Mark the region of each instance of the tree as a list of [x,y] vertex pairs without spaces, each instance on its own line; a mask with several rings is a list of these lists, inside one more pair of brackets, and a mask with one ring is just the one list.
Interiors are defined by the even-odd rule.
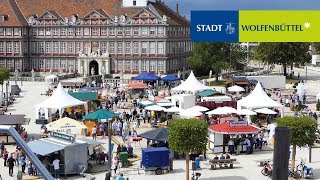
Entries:
[[233,67],[232,68],[236,67],[236,64],[243,62],[245,59],[245,53],[242,49],[240,45],[236,43],[232,44],[228,43],[194,43],[193,48],[193,55],[188,58],[188,62],[193,69],[197,72],[203,73],[201,75],[207,74],[212,68],[215,72],[215,77],[217,82],[218,80],[219,74],[222,70]]
[[204,123],[206,122],[195,119],[179,119],[171,122],[170,122],[168,126],[169,134],[168,140],[170,149],[171,149],[177,152],[184,153],[185,153],[186,157],[186,180],[189,180],[189,165],[190,157],[189,153],[195,153],[207,151],[206,150],[208,127],[207,123]]
[[5,81],[5,80],[9,79],[10,75],[10,70],[6,68],[0,68],[0,83],[2,87],[2,98],[3,96],[3,85]]
[[313,145],[313,144],[316,139],[316,135],[317,125],[316,121],[308,117],[302,116],[304,117],[296,117],[288,116],[281,118],[277,119],[277,123],[279,127],[287,127],[291,129],[290,140],[291,144],[293,147],[292,153],[291,170],[292,171],[294,170],[295,166],[296,147],[303,147],[307,145],[309,146],[309,147]]
[[283,67],[284,75],[287,76],[287,72],[286,71],[287,65],[293,65],[293,63],[303,64],[306,62],[310,61],[310,56],[308,52],[310,43],[309,45],[308,43],[292,42],[269,43],[264,42],[266,43],[259,43],[259,44],[254,50],[254,55],[255,59],[261,60],[270,64],[281,64]]

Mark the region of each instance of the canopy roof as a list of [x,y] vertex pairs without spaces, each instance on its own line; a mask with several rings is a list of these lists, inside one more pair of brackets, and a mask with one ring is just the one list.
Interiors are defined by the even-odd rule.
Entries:
[[168,112],[179,112],[183,110],[182,108],[176,107],[174,107],[176,106],[169,108],[163,111]]
[[253,115],[257,115],[257,113],[248,109],[240,109],[242,110],[237,110],[237,114],[240,115],[249,115],[249,116]]
[[235,86],[228,87],[228,91],[231,92],[241,92],[246,90],[242,87],[237,85],[233,85]]
[[139,106],[148,106],[155,105],[155,103],[147,100],[145,101],[141,101],[137,103]]
[[197,117],[203,115],[203,113],[198,111],[184,110],[183,110],[179,112],[180,116],[185,117]]
[[58,76],[54,75],[49,75],[45,77],[45,80],[52,79],[58,79]]
[[259,132],[260,130],[260,129],[254,126],[250,125],[240,125],[232,126],[229,124],[233,122],[225,122],[223,123],[217,124],[209,127],[210,130],[215,133],[224,134],[254,134]]
[[132,80],[136,80],[151,81],[155,81],[160,80],[160,77],[157,76],[150,72],[143,72],[141,73],[137,76],[132,78]]
[[151,105],[153,106],[148,106],[145,108],[146,110],[155,111],[163,111],[167,109],[158,105]]
[[34,153],[38,155],[44,156],[52,153],[55,152],[62,150],[66,147],[64,146],[59,144],[53,143],[43,140],[39,139],[41,140],[36,140],[28,142],[27,144],[32,151]]
[[148,85],[141,82],[130,82],[129,84],[125,85],[125,88],[134,89],[144,89],[148,88]]
[[208,87],[199,82],[196,78],[193,73],[193,71],[192,70],[188,78],[178,86],[174,88],[171,89],[174,91],[189,91],[193,92],[207,90],[205,89],[210,89],[210,87]]
[[195,111],[202,112],[210,110],[208,108],[201,106],[197,105],[195,106],[194,106],[190,108],[189,108],[186,110]]
[[168,139],[168,129],[166,128],[157,128],[157,129],[145,132],[137,136],[152,140],[159,141],[167,141]]
[[206,114],[211,115],[225,115],[230,114],[237,113],[237,110],[231,107],[223,106],[225,107],[218,107],[218,108],[208,112],[206,112]]
[[69,107],[88,104],[73,97],[66,92],[63,88],[60,82],[57,88],[50,97],[41,103],[36,105],[36,107],[41,108],[55,108],[57,109]]
[[98,100],[98,96],[97,92],[69,92],[70,95],[75,98],[79,100],[86,101],[94,100]]
[[176,76],[172,74],[170,74],[165,77],[161,79],[163,80],[161,81],[176,81],[181,79]]
[[83,119],[93,120],[106,119],[110,119],[110,118],[118,116],[119,115],[113,112],[109,111],[108,111],[104,109],[100,109],[100,110],[90,113],[85,116],[83,116]]
[[65,129],[81,129],[88,128],[83,124],[85,123],[66,117],[65,117],[50,123],[46,125],[47,129],[50,131]]
[[223,93],[209,89],[207,90],[205,90],[197,94],[198,95],[202,97],[207,97],[217,95],[225,95]]
[[264,108],[260,109],[254,110],[255,112],[265,114],[276,114],[278,113],[274,111],[267,108]]
[[282,107],[282,105],[270,98],[262,88],[261,84],[259,81],[256,86],[252,92],[247,96],[238,101],[237,102],[238,109],[241,109],[242,106],[247,108],[251,108],[253,109],[257,108],[274,107]]

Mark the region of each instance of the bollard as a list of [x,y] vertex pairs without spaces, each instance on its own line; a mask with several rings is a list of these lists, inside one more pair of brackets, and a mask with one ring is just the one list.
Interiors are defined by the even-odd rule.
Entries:
[[288,170],[290,151],[290,129],[286,127],[277,127],[275,130],[274,144],[273,161],[273,166],[272,179],[275,180],[288,180]]

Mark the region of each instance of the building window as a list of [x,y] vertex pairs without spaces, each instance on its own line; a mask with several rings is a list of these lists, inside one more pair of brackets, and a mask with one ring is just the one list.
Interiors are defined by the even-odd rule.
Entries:
[[142,54],[146,54],[147,52],[147,42],[142,42],[141,45],[141,52]]
[[159,71],[164,71],[164,61],[160,60],[158,62],[158,67]]
[[129,60],[125,61],[125,69],[126,71],[130,71],[131,69],[131,62],[132,61]]
[[37,42],[31,42],[32,53],[37,53]]
[[146,60],[142,60],[141,63],[141,69],[142,71],[146,71],[147,69],[147,61]]
[[7,36],[11,36],[12,34],[12,29],[10,28],[6,28],[6,34]]
[[106,27],[102,27],[101,30],[101,35],[107,35],[107,28]]
[[76,29],[76,36],[81,36],[81,29],[82,28],[78,27]]
[[4,34],[4,28],[0,27],[0,35],[3,36]]
[[164,44],[163,42],[158,42],[157,53],[159,54],[163,54],[164,52],[164,46],[163,48]]
[[37,34],[37,29],[35,28],[31,28],[31,35],[36,36]]
[[156,69],[156,62],[154,61],[150,61],[150,71],[155,71]]
[[146,27],[142,27],[141,30],[141,34],[144,36],[148,35],[148,28]]
[[93,36],[97,36],[98,35],[98,31],[97,27],[92,27],[92,34]]
[[106,53],[107,51],[107,42],[101,42],[101,53]]
[[73,36],[74,34],[74,29],[72,28],[68,28],[68,34],[69,36]]
[[135,54],[139,54],[139,42],[134,42],[133,45],[133,53]]
[[66,52],[66,43],[65,42],[61,42],[60,47],[60,52],[61,54],[65,54]]
[[0,53],[4,53],[4,42],[0,42]]
[[60,68],[62,69],[66,69],[66,60],[60,60]]
[[44,61],[46,62],[46,64],[46,66],[45,64],[46,69],[51,69],[51,61],[52,60],[48,59]]
[[58,69],[59,67],[59,60],[54,59],[53,62],[53,69]]
[[38,69],[37,63],[37,59],[32,59],[32,69]]
[[65,36],[66,34],[66,28],[61,28],[60,30],[60,34],[61,36]]
[[73,54],[74,52],[73,46],[73,42],[68,42],[68,52],[69,54]]
[[44,69],[44,60],[43,59],[39,59],[39,67],[40,69]]
[[59,42],[53,42],[53,53],[59,53]]
[[115,28],[114,27],[110,27],[109,30],[109,35],[115,35]]
[[3,61],[0,61],[0,67],[3,68],[5,67],[5,60],[1,60]]
[[133,27],[133,35],[139,35],[139,27]]
[[13,28],[14,32],[15,37],[16,36],[19,36],[20,34],[19,28]]
[[118,27],[117,30],[117,35],[123,35],[123,27]]
[[155,42],[150,42],[150,52],[148,53],[153,54],[157,53],[156,52],[156,48],[155,50],[156,46],[155,48],[156,44]]
[[115,52],[115,43],[114,42],[110,42],[109,45],[109,50],[110,52],[108,53],[114,54]]
[[84,54],[88,54],[88,48],[89,46],[88,42],[84,42],[83,45],[83,52]]
[[157,26],[158,33],[156,34],[160,35],[164,35],[164,27],[160,27],[162,26],[158,27]]
[[131,35],[131,28],[129,27],[125,27],[125,35]]
[[46,53],[51,53],[51,42],[46,42]]
[[69,70],[73,70],[74,68],[74,60],[68,60],[68,66]]
[[118,60],[117,63],[118,72],[119,71],[121,71],[122,73],[123,65],[122,60]]
[[130,42],[126,42],[125,45],[125,54],[131,54],[131,43]]
[[76,53],[79,53],[81,50],[81,42],[76,42]]
[[117,42],[117,54],[122,54],[123,52],[123,43],[121,42]]
[[136,6],[136,0],[133,0],[133,6]]
[[26,36],[27,34],[27,28],[23,27],[25,28],[22,28],[22,32],[23,36]]
[[51,28],[45,28],[45,32],[46,36],[51,36]]
[[155,27],[150,27],[150,35],[154,36],[155,34]]
[[89,36],[90,34],[90,29],[87,27],[85,27],[84,30],[84,34],[85,36]]
[[134,71],[138,71],[139,69],[139,62],[136,60],[134,60],[133,63],[133,69]]
[[53,28],[53,34],[54,36],[58,36],[59,34],[59,29],[57,28]]
[[43,36],[44,34],[44,28],[38,28],[38,34],[39,36]]
[[40,53],[44,53],[44,42],[38,42],[39,52]]
[[19,53],[20,51],[20,43],[18,42],[14,42],[14,53]]

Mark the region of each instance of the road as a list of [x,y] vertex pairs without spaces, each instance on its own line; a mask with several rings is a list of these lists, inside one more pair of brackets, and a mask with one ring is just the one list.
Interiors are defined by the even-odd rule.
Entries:
[[[319,71],[317,71],[312,68],[308,67],[307,70],[307,80],[320,80],[320,69],[319,67]],[[306,70],[302,68],[298,68],[294,67],[293,69],[295,76],[297,76],[299,72],[300,73],[300,77],[305,80],[306,78]],[[282,66],[278,65],[277,64],[274,70],[275,72],[279,72],[280,69],[280,72],[283,72]],[[288,70],[290,69],[289,67]]]

